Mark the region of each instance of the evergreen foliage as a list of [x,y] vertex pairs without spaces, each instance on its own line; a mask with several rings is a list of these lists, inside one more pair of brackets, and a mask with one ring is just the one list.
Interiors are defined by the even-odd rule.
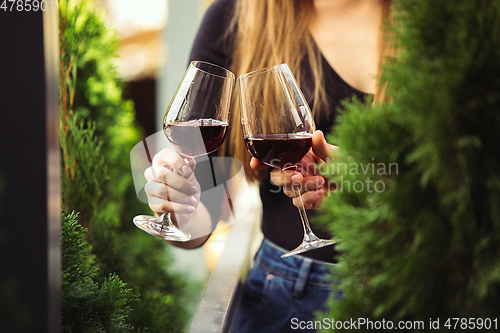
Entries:
[[94,281],[99,269],[95,264],[89,263],[87,256],[89,246],[84,240],[86,232],[80,225],[77,219],[77,214],[72,213],[68,215],[63,215],[61,235],[62,247],[62,316],[61,331],[66,332],[129,332],[133,330],[126,320],[130,310],[130,304],[138,299],[138,295],[133,295],[130,289],[126,289],[126,284],[122,282],[116,274],[110,274],[101,285]]
[[[430,0],[394,0],[396,25],[393,29],[401,51],[397,60],[388,61],[382,78],[389,83],[387,92],[391,102],[374,106],[358,101],[348,103],[328,141],[341,147],[326,170],[339,187],[326,201],[322,208],[327,212],[321,219],[341,241],[338,248],[343,251],[338,271],[345,300],[329,300],[329,311],[323,316],[340,321],[361,318],[392,321],[396,326],[399,320],[423,321],[424,327],[413,331],[430,332],[430,320],[440,320],[439,331],[455,331],[473,326],[469,323],[446,321],[451,318],[497,318],[500,311],[500,156],[500,9],[500,2],[487,0],[434,1]],[[375,329],[364,326],[356,329],[369,332]]]
[[76,123],[76,117],[71,117],[67,122],[66,138],[60,141],[63,153],[64,172],[65,176],[62,179],[62,196],[66,209],[73,208],[81,213],[84,226],[87,227],[89,220],[92,220],[94,211],[93,207],[97,206],[98,200],[102,199],[102,191],[101,187],[106,180],[107,170],[107,166],[101,153],[102,141],[100,143],[95,134],[95,123],[89,121],[86,125],[83,119]]
[[[183,303],[189,281],[168,271],[170,264],[168,243],[137,230],[131,221],[136,212],[147,212],[149,208],[138,200],[134,190],[130,168],[129,155],[132,148],[140,139],[140,132],[134,122],[133,102],[122,100],[122,84],[118,78],[113,62],[116,57],[119,41],[114,31],[105,26],[103,16],[92,8],[92,1],[65,1],[59,1],[60,17],[61,79],[60,83],[61,101],[61,144],[63,155],[63,207],[68,211],[78,210],[80,224],[86,229],[85,238],[89,245],[87,263],[100,267],[91,280],[104,286],[117,284],[119,275],[135,293],[140,293],[142,300],[128,304],[132,309],[126,320],[130,326],[147,327],[149,332],[179,332],[183,330],[189,315]],[[99,316],[106,312],[118,310],[99,307]],[[67,304],[68,308],[78,312],[77,307]],[[65,313],[72,318],[77,314]],[[98,293],[94,293],[94,297],[100,297]]]

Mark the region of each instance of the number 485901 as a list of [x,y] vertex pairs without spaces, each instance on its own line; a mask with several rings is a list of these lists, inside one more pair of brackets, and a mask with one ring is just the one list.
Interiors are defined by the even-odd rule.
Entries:
[[53,11],[53,0],[48,1],[46,0],[4,0],[0,6],[0,10],[7,11],[40,11],[38,10],[44,11],[49,10]]

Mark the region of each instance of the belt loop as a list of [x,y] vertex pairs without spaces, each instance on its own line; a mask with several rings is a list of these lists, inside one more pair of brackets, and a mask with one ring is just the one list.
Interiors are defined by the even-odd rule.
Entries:
[[308,258],[304,258],[300,268],[298,279],[295,283],[294,288],[294,293],[293,293],[295,297],[302,297],[308,278],[310,270],[312,266],[312,260]]

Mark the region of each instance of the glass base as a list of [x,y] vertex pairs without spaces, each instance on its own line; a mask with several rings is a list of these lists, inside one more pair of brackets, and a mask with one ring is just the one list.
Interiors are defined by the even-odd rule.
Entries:
[[312,250],[335,244],[339,242],[336,240],[330,240],[320,239],[319,238],[309,241],[305,241],[296,248],[280,256],[283,258],[302,253]]
[[164,214],[157,218],[153,216],[145,215],[139,215],[134,217],[133,221],[136,226],[147,233],[152,235],[166,240],[184,242],[191,240],[191,234],[185,230],[176,227],[170,220],[170,216]]

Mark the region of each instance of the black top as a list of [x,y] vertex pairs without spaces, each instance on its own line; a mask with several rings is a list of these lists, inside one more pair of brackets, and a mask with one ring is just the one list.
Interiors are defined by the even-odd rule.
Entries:
[[[286,249],[291,250],[298,246],[303,238],[303,229],[298,210],[292,203],[292,199],[284,195],[281,189],[267,178],[260,185],[260,194],[263,206],[262,229],[264,236],[276,244]],[[226,33],[234,8],[235,0],[216,0],[208,8],[197,35],[190,56],[190,61],[205,61],[225,67],[230,69],[232,58],[233,36]],[[323,56],[322,63],[324,75],[324,83],[328,100],[328,110],[322,110],[319,117],[315,117],[316,127],[326,133],[330,133],[340,102],[345,99],[354,96],[362,100],[368,95],[352,87],[342,80],[329,64]],[[304,256],[330,262],[335,260],[334,256],[339,254],[330,246],[323,248],[303,253]],[[303,87],[311,87],[314,83],[312,71],[306,58],[301,63],[301,80],[299,84]],[[307,210],[312,227],[317,236],[321,238],[331,238],[330,234],[314,225],[314,217],[319,213],[314,210]],[[314,102],[310,92],[303,89],[303,93],[311,108]],[[214,209],[209,209],[215,222],[219,219]],[[210,202],[214,198],[207,198]],[[202,202],[207,203],[203,197]]]

